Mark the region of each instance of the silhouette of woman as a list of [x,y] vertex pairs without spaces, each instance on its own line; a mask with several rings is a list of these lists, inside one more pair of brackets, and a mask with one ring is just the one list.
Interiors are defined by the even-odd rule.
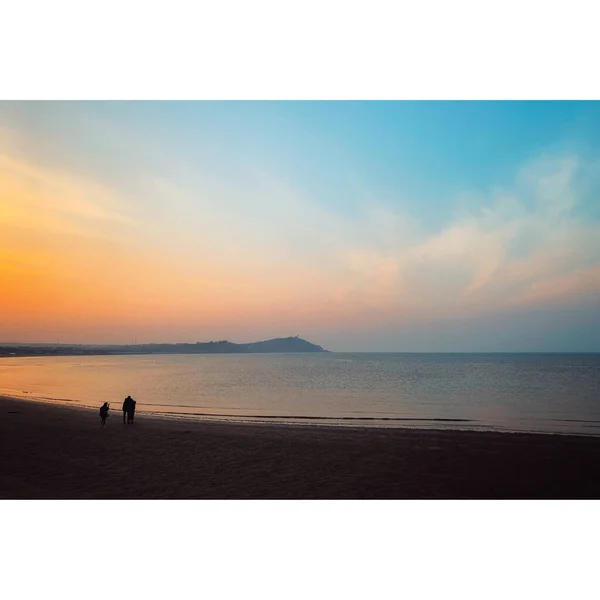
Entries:
[[101,427],[104,427],[108,416],[109,408],[110,405],[106,402],[105,402],[100,409],[101,425]]
[[129,423],[133,424],[134,420],[134,416],[136,404],[135,400],[131,399],[130,407],[127,412],[127,417],[128,423]]

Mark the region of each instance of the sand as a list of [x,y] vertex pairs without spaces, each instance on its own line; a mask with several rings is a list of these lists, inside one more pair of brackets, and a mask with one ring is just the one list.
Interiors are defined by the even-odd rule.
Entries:
[[123,425],[120,411],[112,411],[104,430],[96,410],[0,397],[0,499],[480,499],[600,499],[600,481],[595,472],[600,461],[600,438],[579,436],[405,429],[378,429],[186,421],[152,417],[138,411],[135,425]]

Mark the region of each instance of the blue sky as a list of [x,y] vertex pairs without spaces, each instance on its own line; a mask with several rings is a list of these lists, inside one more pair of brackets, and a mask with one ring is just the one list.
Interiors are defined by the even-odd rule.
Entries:
[[[598,199],[600,104],[591,102],[342,102],[16,102],[0,104],[0,170],[4,183],[1,251],[13,257],[23,253],[24,230],[39,251],[27,265],[52,264],[55,275],[31,275],[21,284],[58,293],[65,277],[86,277],[67,252],[49,250],[79,240],[97,269],[96,284],[108,306],[86,319],[85,297],[70,300],[81,316],[76,326],[60,320],[59,306],[49,306],[47,316],[22,312],[0,334],[0,338],[54,336],[59,328],[76,341],[98,341],[99,331],[111,342],[134,331],[138,339],[177,341],[228,337],[236,341],[296,333],[338,350],[547,350],[600,350],[600,319],[596,315],[600,286],[600,203]],[[131,305],[111,308],[110,294],[129,281],[137,284]],[[127,320],[128,309],[138,316]]]

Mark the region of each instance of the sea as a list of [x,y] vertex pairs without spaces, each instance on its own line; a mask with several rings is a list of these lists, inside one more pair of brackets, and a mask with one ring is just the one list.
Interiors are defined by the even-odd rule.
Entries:
[[0,358],[0,395],[93,407],[109,401],[114,414],[118,413],[124,397],[130,395],[137,401],[138,419],[145,413],[177,418],[284,423],[312,426],[397,427],[473,430],[516,431],[600,435],[600,354],[445,354],[381,353],[311,353],[304,354],[135,355],[18,357]]

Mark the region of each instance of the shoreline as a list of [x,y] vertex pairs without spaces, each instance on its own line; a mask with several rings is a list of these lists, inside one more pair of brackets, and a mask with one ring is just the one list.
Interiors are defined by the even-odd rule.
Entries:
[[600,499],[600,482],[593,476],[600,460],[600,439],[591,436],[398,428],[347,427],[177,419],[171,419],[139,412],[134,425],[122,425],[119,411],[112,411],[105,428],[101,428],[98,414],[86,407],[0,397],[0,499],[434,499]]
[[[423,418],[380,418],[301,416],[237,415],[167,411],[155,411],[142,408],[136,410],[136,415],[143,415],[145,419],[165,420],[171,422],[215,423],[261,425],[268,427],[314,427],[321,428],[371,430],[403,430],[508,434],[556,436],[578,437],[600,439],[600,433],[568,431],[554,431],[501,428],[488,425],[475,425],[464,427],[439,425],[449,423],[474,423],[473,419]],[[87,411],[98,411],[99,406],[84,405],[75,400],[48,398],[36,396],[15,396],[0,392],[0,400],[7,400],[75,409]],[[121,414],[120,409],[111,408],[111,414]],[[410,425],[416,422],[432,424]],[[399,423],[396,425],[389,425],[390,422]],[[373,425],[377,422],[386,425]]]

